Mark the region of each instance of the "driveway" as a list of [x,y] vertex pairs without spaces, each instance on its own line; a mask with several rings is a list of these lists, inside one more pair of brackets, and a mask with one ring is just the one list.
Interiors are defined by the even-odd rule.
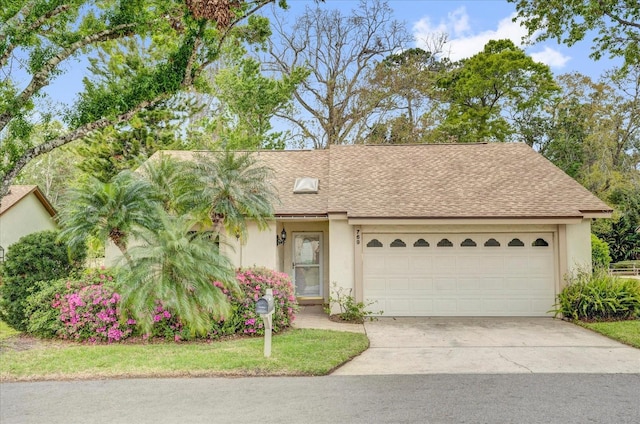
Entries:
[[367,351],[335,371],[332,375],[432,374],[574,373],[640,373],[640,349],[632,348],[567,322],[549,318],[381,318],[377,321],[365,323],[365,329],[371,344]]

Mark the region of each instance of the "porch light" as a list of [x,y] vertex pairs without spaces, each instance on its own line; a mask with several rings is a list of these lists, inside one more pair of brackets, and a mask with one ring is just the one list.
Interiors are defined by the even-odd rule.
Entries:
[[281,230],[280,236],[276,235],[276,244],[278,245],[282,245],[284,244],[286,240],[287,234],[283,226],[282,232]]
[[1,245],[0,248],[0,262],[4,262],[4,257],[5,251],[3,247]]

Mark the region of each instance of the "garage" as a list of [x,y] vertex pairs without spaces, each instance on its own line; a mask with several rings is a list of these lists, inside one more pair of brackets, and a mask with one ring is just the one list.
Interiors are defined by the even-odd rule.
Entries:
[[364,233],[363,238],[362,264],[363,268],[363,299],[376,302],[370,309],[384,311],[385,316],[546,316],[555,302],[554,233],[479,233],[457,234],[385,233]]

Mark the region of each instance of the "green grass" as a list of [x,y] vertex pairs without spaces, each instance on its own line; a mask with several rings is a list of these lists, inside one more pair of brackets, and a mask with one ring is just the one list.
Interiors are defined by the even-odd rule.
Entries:
[[19,332],[15,330],[4,322],[0,320],[0,342],[10,337],[17,335]]
[[579,322],[579,325],[602,334],[608,337],[621,342],[640,349],[640,320],[631,320],[629,321],[601,322],[588,323],[586,322]]
[[129,377],[217,376],[224,375],[242,376],[289,375],[325,375],[366,349],[369,343],[365,334],[309,329],[295,329],[273,336],[271,358],[263,358],[263,338],[249,338],[207,343],[179,343],[90,345],[83,345],[64,342],[43,342],[28,350],[17,350],[5,349],[0,355],[0,381],[19,381]]

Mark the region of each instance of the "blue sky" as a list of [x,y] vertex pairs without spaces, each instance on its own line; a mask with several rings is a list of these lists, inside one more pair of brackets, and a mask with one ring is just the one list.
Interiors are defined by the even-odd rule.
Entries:
[[[447,33],[449,37],[448,49],[451,59],[456,60],[471,56],[480,51],[488,40],[508,38],[525,49],[535,60],[549,65],[555,74],[559,74],[577,71],[596,79],[605,71],[621,63],[619,60],[601,60],[596,62],[589,58],[592,42],[588,39],[570,47],[551,41],[527,46],[522,44],[522,37],[526,35],[526,29],[511,20],[516,14],[515,5],[504,0],[387,0],[397,20],[404,21],[413,35],[416,47],[425,47],[425,40],[433,33]],[[327,0],[320,7],[332,9],[337,7],[347,13],[358,6],[360,0]],[[300,14],[306,6],[315,6],[314,0],[288,0],[290,7],[289,13]]]
[[[455,60],[470,56],[480,51],[488,40],[493,39],[509,38],[524,48],[535,60],[548,64],[556,75],[576,71],[597,79],[607,70],[619,65],[621,61],[604,59],[596,62],[589,58],[591,46],[590,38],[571,47],[560,45],[553,41],[526,46],[521,41],[526,32],[519,24],[512,22],[515,12],[515,6],[505,0],[468,0],[464,1],[446,0],[389,0],[388,3],[393,10],[397,20],[405,22],[413,35],[416,47],[425,47],[424,41],[433,33],[447,33],[449,37],[447,48],[451,59]],[[77,92],[81,89],[81,82],[86,70],[86,61],[75,61],[73,59],[64,65],[65,74],[59,77],[46,89],[55,103],[59,102],[68,106],[72,105]],[[339,8],[346,14],[358,6],[360,0],[327,0],[319,6],[330,9]],[[300,15],[306,6],[315,6],[314,0],[288,0],[291,9],[284,13],[294,16]]]

